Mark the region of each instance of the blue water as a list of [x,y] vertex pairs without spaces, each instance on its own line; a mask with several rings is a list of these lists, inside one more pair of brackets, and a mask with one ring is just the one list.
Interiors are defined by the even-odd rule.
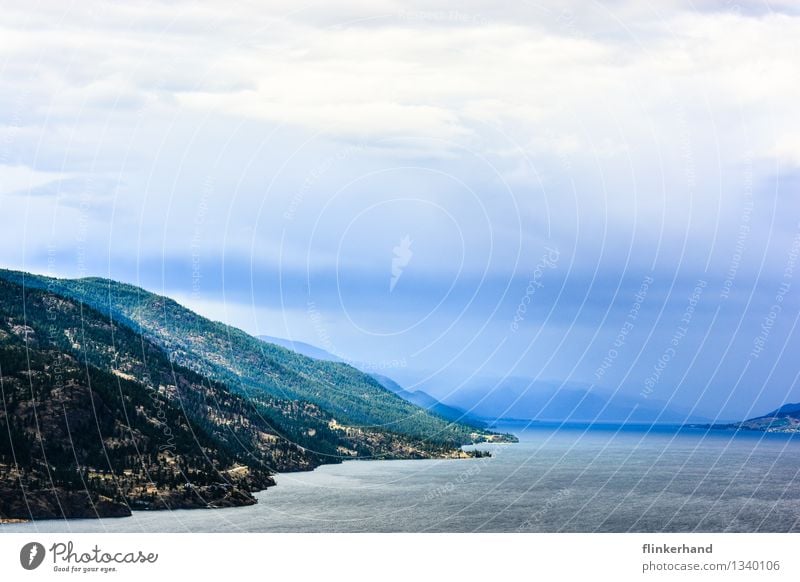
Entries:
[[492,459],[409,461],[355,461],[320,468],[313,472],[277,475],[277,486],[258,494],[259,504],[247,508],[138,512],[128,518],[96,520],[47,521],[0,526],[0,531],[93,532],[191,532],[403,532],[446,531],[559,532],[696,531],[703,532],[800,531],[800,438],[779,434],[715,431],[665,426],[563,425],[540,423],[501,426],[519,436],[520,444],[479,446],[492,451]]

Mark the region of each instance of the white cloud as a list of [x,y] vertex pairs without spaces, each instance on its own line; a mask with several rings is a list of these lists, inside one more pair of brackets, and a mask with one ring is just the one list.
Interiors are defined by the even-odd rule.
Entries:
[[24,165],[0,165],[0,194],[4,194],[19,193],[23,194],[49,184],[60,181],[68,176],[67,174],[52,172],[43,172]]
[[[662,5],[660,14],[647,13],[633,3],[594,8],[594,20],[561,4],[546,5],[538,12],[510,10],[486,12],[486,18],[465,18],[475,7],[443,4],[435,10],[424,10],[414,2],[384,2],[380,4],[338,3],[335,10],[319,3],[291,11],[291,3],[242,4],[230,10],[212,5],[150,4],[140,7],[98,4],[84,10],[12,9],[2,25],[2,58],[14,82],[30,91],[42,117],[54,112],[91,124],[94,111],[131,108],[134,114],[156,101],[196,110],[197,115],[218,114],[280,122],[346,137],[427,136],[448,139],[471,139],[475,123],[492,122],[522,132],[545,126],[559,134],[573,120],[596,125],[586,129],[607,139],[616,127],[605,127],[597,109],[611,106],[625,129],[643,131],[648,124],[659,123],[659,112],[677,102],[686,103],[703,122],[705,101],[714,115],[727,118],[748,118],[750,135],[767,156],[777,142],[797,133],[796,108],[800,92],[793,57],[798,47],[798,18],[779,13],[750,17],[714,11],[695,12],[680,3]],[[725,3],[707,3],[700,8],[723,8]],[[616,34],[600,35],[615,23]],[[655,127],[669,139],[669,127]]]

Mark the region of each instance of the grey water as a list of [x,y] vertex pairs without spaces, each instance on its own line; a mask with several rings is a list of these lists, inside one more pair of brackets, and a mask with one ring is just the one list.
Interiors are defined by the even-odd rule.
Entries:
[[277,486],[256,494],[259,504],[242,508],[135,512],[132,517],[96,520],[52,520],[0,526],[0,531],[15,532],[484,532],[784,532],[800,530],[800,439],[783,434],[723,431],[671,426],[594,425],[533,423],[500,426],[520,437],[519,444],[480,445],[476,448],[492,451],[492,458],[454,460],[354,461],[320,467],[312,472],[277,475]]

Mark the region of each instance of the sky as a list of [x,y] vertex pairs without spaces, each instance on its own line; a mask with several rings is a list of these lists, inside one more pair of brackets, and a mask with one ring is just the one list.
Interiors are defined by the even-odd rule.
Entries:
[[737,418],[761,414],[786,401],[800,401],[797,327],[800,286],[800,64],[800,9],[790,1],[528,2],[334,2],[121,3],[1,2],[0,50],[0,265],[63,277],[106,276],[172,296],[200,313],[251,332],[306,341],[446,399],[467,385],[493,390],[505,377],[573,384],[681,406],[712,417]]

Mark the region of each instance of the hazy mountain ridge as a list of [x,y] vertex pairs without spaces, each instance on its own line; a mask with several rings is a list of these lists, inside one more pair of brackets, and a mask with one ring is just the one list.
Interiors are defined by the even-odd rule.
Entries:
[[410,391],[406,389],[392,379],[386,376],[378,374],[371,374],[379,383],[402,398],[427,410],[432,413],[436,414],[449,421],[463,423],[478,428],[485,428],[489,425],[481,419],[460,408],[443,403],[427,393],[421,390]]
[[[610,393],[585,385],[572,382],[541,381],[512,376],[502,378],[477,376],[441,401],[425,390],[407,390],[392,378],[376,373],[370,375],[384,386],[404,399],[448,420],[485,428],[497,420],[531,420],[587,422],[645,422],[678,423],[707,421],[703,416],[659,401],[620,393]],[[296,350],[315,359],[344,362],[343,358],[311,344],[270,336],[258,336],[263,340]],[[358,362],[352,361],[352,365],[358,367]],[[437,386],[431,386],[431,393]]]

